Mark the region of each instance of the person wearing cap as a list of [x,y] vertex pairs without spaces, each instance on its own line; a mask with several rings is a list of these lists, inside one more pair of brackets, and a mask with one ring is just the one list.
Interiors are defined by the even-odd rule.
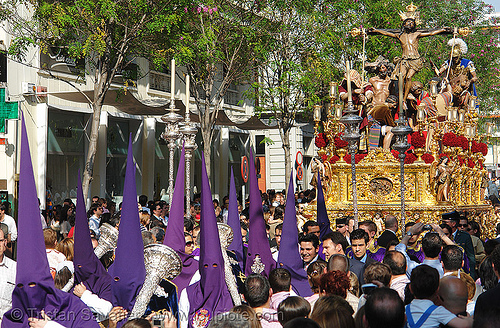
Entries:
[[16,278],[16,262],[5,256],[5,252],[7,248],[7,239],[2,229],[0,229],[0,323],[5,312],[12,307],[12,291],[14,290]]
[[442,222],[448,224],[452,229],[450,238],[459,246],[464,250],[466,255],[469,262],[469,273],[473,279],[478,279],[475,271],[475,258],[474,249],[471,237],[467,232],[461,231],[458,230],[458,224],[461,218],[460,212],[454,211],[453,212],[442,214]]

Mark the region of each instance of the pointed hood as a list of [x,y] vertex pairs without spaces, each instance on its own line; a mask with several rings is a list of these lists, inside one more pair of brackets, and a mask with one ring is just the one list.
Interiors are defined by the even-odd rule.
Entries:
[[[18,237],[17,242],[18,247],[16,283],[12,296],[12,309],[5,313],[2,322],[2,327],[28,327],[28,317],[39,317],[42,309],[56,322],[66,327],[79,326],[98,327],[88,308],[80,299],[73,295],[56,289],[50,271],[47,258],[42,228],[28,140],[24,118],[22,115],[21,126],[21,141],[19,195]],[[73,313],[72,320],[66,315],[61,314]],[[84,321],[85,312],[90,320]]]
[[112,300],[112,293],[111,289],[112,279],[100,261],[94,253],[90,236],[90,231],[85,209],[85,205],[82,187],[80,172],[78,174],[78,183],[77,204],[75,218],[74,241],[74,254],[75,284],[83,283],[89,291],[101,298],[111,302]]
[[[249,244],[246,262],[245,273],[247,276],[253,273],[261,273],[267,277],[269,277],[270,271],[276,267],[276,263],[272,257],[263,216],[262,204],[262,200],[257,180],[254,161],[253,151],[250,149],[249,170]],[[257,255],[259,258],[255,259]]]
[[112,278],[113,306],[121,306],[128,311],[131,311],[135,303],[136,298],[144,282],[146,274],[144,259],[144,248],[143,244],[138,211],[136,186],[135,177],[136,170],[133,158],[132,143],[132,139],[130,134],[129,139],[127,162],[124,186],[122,212],[119,229],[119,233],[115,253],[115,259],[113,266]]
[[280,246],[280,251],[278,255],[278,261],[277,266],[288,270],[291,274],[291,284],[294,291],[300,296],[305,297],[313,295],[309,284],[307,274],[303,267],[303,261],[300,255],[298,237],[298,232],[296,214],[293,179],[293,173],[290,178],[289,187],[287,195]]
[[198,269],[198,262],[194,259],[194,255],[185,253],[184,221],[184,209],[185,187],[185,150],[183,146],[180,157],[172,200],[169,215],[169,219],[163,244],[170,247],[180,256],[183,263],[182,273],[173,280],[177,287],[178,296],[180,296],[181,291],[187,287],[193,276]]
[[322,187],[321,176],[318,171],[317,184],[317,222],[320,228],[320,240],[327,234],[331,232],[330,223],[327,212],[325,200],[323,191]]
[[204,153],[202,156],[202,178],[201,201],[200,238],[200,253],[199,270],[201,279],[196,283],[186,288],[190,306],[189,321],[189,327],[199,327],[199,322],[200,314],[209,314],[211,318],[220,313],[227,312],[234,306],[226,284],[225,279],[224,261],[223,259],[216,218],[213,205],[211,192],[205,165]]
[[234,252],[239,263],[241,269],[244,269],[243,262],[244,258],[242,237],[241,230],[238,208],[237,195],[233,170],[231,166],[231,173],[229,195],[228,220],[227,218],[228,224],[233,231],[233,240],[227,249]]

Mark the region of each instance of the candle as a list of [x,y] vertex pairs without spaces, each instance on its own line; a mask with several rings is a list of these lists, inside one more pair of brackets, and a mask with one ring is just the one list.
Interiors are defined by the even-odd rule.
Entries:
[[330,82],[330,100],[331,100],[335,101],[337,97],[338,85],[336,82]]
[[315,105],[314,108],[314,121],[320,121],[321,119],[321,105]]
[[171,100],[175,99],[174,98],[175,92],[175,59],[172,59],[171,62],[171,86],[170,84]]
[[461,123],[464,123],[465,121],[465,110],[461,109],[459,111],[458,121]]
[[186,75],[186,100],[185,104],[186,108],[186,120],[189,116],[189,112],[190,96],[190,76],[188,75]]
[[347,82],[348,100],[348,102],[352,102],[352,93],[351,86],[350,69],[350,64],[349,59],[346,64],[346,68]]

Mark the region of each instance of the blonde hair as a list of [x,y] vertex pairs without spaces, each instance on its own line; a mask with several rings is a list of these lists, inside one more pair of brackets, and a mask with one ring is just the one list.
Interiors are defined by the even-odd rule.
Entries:
[[56,245],[56,250],[60,252],[65,255],[67,260],[69,261],[73,261],[74,255],[74,239],[72,238],[65,238]]

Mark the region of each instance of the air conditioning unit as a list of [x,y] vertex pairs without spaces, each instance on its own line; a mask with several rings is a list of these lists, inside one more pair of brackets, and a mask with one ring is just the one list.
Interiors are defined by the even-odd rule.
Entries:
[[26,82],[22,82],[22,94],[27,95],[35,95],[36,93],[36,87],[35,83]]

